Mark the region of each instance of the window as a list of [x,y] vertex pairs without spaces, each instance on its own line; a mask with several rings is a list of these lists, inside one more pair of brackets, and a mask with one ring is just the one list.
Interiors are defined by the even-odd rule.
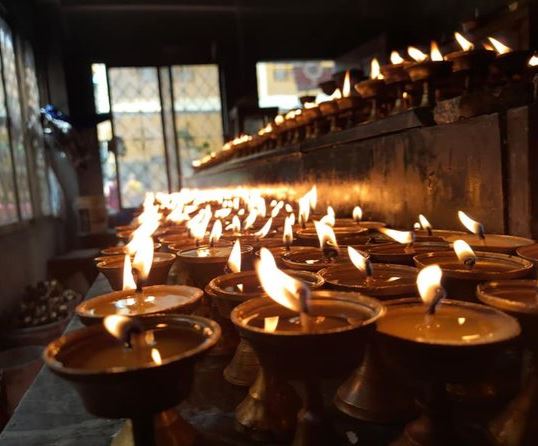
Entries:
[[152,67],[107,67],[103,64],[93,64],[94,99],[98,113],[111,112],[111,120],[100,123],[97,128],[101,149],[101,156],[105,195],[110,211],[139,206],[146,191],[179,191],[182,176],[190,176],[192,161],[222,146],[222,119],[218,67],[214,65],[195,65]]
[[304,95],[316,94],[318,91],[318,84],[330,78],[334,68],[334,62],[330,61],[292,61],[288,62],[259,62],[256,67],[257,72],[259,107],[278,107],[284,110],[288,110],[299,106],[298,97]]
[[[0,77],[0,224],[5,225],[32,218],[36,215],[49,215],[51,211],[47,161],[45,155],[42,130],[39,112],[39,95],[31,46],[20,39],[16,40],[6,23],[0,19],[0,48],[1,70]],[[33,174],[29,175],[30,168]]]

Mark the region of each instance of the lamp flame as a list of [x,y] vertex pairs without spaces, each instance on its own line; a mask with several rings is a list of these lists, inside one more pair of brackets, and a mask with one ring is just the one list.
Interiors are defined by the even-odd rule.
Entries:
[[343,81],[342,96],[345,97],[349,97],[351,92],[350,72],[348,69],[345,74],[344,83]]
[[315,210],[317,206],[317,197],[318,199],[317,190],[317,186],[315,185],[314,184],[308,193],[310,208],[313,210]]
[[383,77],[381,74],[379,61],[375,57],[371,60],[370,73],[370,78],[373,79],[383,79]]
[[287,246],[291,245],[293,241],[293,225],[291,216],[285,218],[283,234],[283,243]]
[[304,226],[309,219],[310,213],[310,204],[309,197],[305,196],[299,200],[299,211],[298,215],[299,223],[300,223]]
[[316,232],[319,240],[320,246],[322,249],[328,245],[337,249],[338,249],[338,246],[333,228],[330,226],[320,221],[314,221]]
[[505,45],[498,40],[492,37],[488,37],[489,42],[492,44],[496,52],[500,55],[508,53],[512,51],[512,48],[509,47]]
[[414,240],[414,236],[413,232],[409,231],[401,231],[385,228],[379,228],[379,231],[384,234],[401,244],[411,244]]
[[367,273],[369,275],[371,275],[371,265],[368,259],[364,256],[358,251],[351,246],[348,246],[347,249],[349,257],[352,263],[359,271]]
[[400,64],[404,63],[404,60],[397,51],[392,51],[390,57],[391,64]]
[[107,332],[119,340],[130,345],[130,338],[133,333],[142,331],[140,327],[134,319],[128,317],[114,314],[107,316],[103,319],[103,324]]
[[232,217],[232,222],[230,226],[231,229],[233,233],[240,233],[241,231],[241,223],[239,217],[236,215],[234,215],[233,219]]
[[528,64],[528,66],[538,66],[538,56],[534,55],[529,59]]
[[466,228],[468,230],[474,234],[479,236],[480,238],[484,238],[484,226],[479,222],[474,220],[462,211],[460,210],[458,213],[458,217],[460,221]]
[[468,266],[474,266],[476,260],[476,256],[474,252],[467,242],[463,240],[456,240],[453,244],[453,248],[459,260],[463,263]]
[[124,261],[123,274],[123,283],[122,290],[133,290],[137,288],[134,279],[132,272],[132,267],[129,255],[125,255]]
[[151,351],[151,355],[152,359],[155,364],[160,365],[162,364],[162,360],[161,355],[158,349],[154,348],[152,348]]
[[239,238],[234,243],[227,263],[228,267],[232,272],[236,273],[241,271],[241,248]]
[[354,221],[359,222],[362,220],[363,214],[362,208],[359,206],[355,206],[352,212],[352,216]]
[[328,206],[327,210],[327,214],[320,219],[320,223],[323,223],[332,227],[335,225],[336,221],[334,209],[330,206]]
[[426,230],[428,229],[432,229],[432,226],[425,216],[423,214],[419,214],[419,220],[421,228]]
[[269,232],[271,228],[273,219],[271,218],[269,218],[262,228],[254,234],[256,236],[260,238],[262,238],[266,237]]
[[148,276],[150,272],[152,266],[154,250],[154,244],[152,238],[146,237],[141,240],[139,244],[139,248],[134,257],[132,262],[133,268],[137,271],[139,276],[138,279],[141,280],[145,280]]
[[419,63],[424,62],[427,58],[428,56],[420,50],[418,48],[410,46],[409,48],[408,46],[408,52],[409,56]]
[[461,34],[459,32],[455,32],[454,35],[456,40],[460,46],[463,51],[469,51],[473,49],[474,48],[474,44],[468,40]]
[[436,264],[430,265],[422,269],[417,276],[417,287],[422,301],[431,308],[434,308],[444,295],[444,291],[441,284],[442,274],[442,269]]
[[265,248],[261,248],[260,253],[260,260],[256,265],[256,271],[262,287],[269,297],[279,304],[289,309],[300,313],[307,312],[310,291],[304,283],[288,275],[277,268],[274,258],[270,251]]
[[209,241],[210,245],[212,245],[220,240],[223,230],[222,223],[220,219],[217,219],[214,223],[209,237]]
[[258,213],[256,209],[252,209],[249,214],[244,221],[243,226],[245,230],[247,230],[251,228],[254,224],[258,216]]
[[443,55],[442,55],[436,42],[432,40],[430,50],[430,59],[433,61],[442,61],[444,60]]

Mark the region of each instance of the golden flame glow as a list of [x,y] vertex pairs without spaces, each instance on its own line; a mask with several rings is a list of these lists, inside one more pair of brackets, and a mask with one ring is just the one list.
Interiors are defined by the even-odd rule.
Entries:
[[335,225],[336,221],[334,209],[330,206],[328,206],[327,210],[327,214],[320,219],[320,223],[323,223],[332,227]]
[[285,211],[289,213],[292,213],[293,211],[293,206],[292,208],[291,204],[287,203],[285,205]]
[[262,238],[266,237],[270,230],[272,225],[272,218],[269,218],[262,228],[254,234],[258,237],[261,238]]
[[145,280],[148,276],[150,272],[152,266],[154,250],[154,246],[153,239],[149,237],[146,237],[140,240],[139,248],[135,255],[133,259],[133,268],[137,271],[139,276],[139,280]]
[[391,64],[400,64],[404,62],[404,60],[397,51],[392,51],[390,57]]
[[436,298],[438,291],[441,287],[442,271],[438,264],[430,265],[422,269],[417,276],[417,287],[421,298],[424,303],[428,305],[432,303]]
[[124,340],[126,330],[131,323],[131,319],[129,317],[118,315],[108,315],[103,320],[103,324],[105,328],[111,335],[120,340]]
[[489,42],[492,44],[495,50],[498,54],[505,54],[512,51],[512,48],[509,47],[502,43],[498,40],[492,37],[488,37]]
[[357,221],[357,222],[362,220],[363,216],[363,212],[361,207],[359,206],[355,206],[352,213],[353,220]]
[[244,221],[243,224],[244,229],[247,230],[251,228],[254,224],[258,216],[258,213],[256,209],[252,209],[249,214]]
[[338,246],[333,228],[330,226],[320,221],[314,221],[316,231],[319,241],[321,249],[328,244],[333,247],[338,248]]
[[123,274],[123,284],[122,289],[125,290],[132,290],[136,289],[136,285],[132,272],[132,267],[129,255],[125,255],[124,261]]
[[455,32],[454,35],[456,40],[460,46],[463,51],[469,51],[473,49],[474,48],[474,44],[468,40],[461,34],[459,32]]
[[420,50],[418,48],[410,46],[409,48],[408,46],[408,53],[410,57],[414,59],[417,63],[424,62],[427,58],[428,56]]
[[241,223],[239,217],[236,215],[234,215],[233,219],[232,217],[232,222],[230,226],[230,228],[233,232],[234,233],[240,233],[241,231]]
[[219,241],[222,235],[223,229],[221,220],[217,219],[214,223],[210,234],[209,239],[210,244],[213,244]]
[[283,237],[283,243],[286,245],[290,245],[293,241],[293,227],[292,218],[290,217],[286,217],[285,220],[284,224]]
[[425,216],[423,214],[419,214],[419,218],[420,226],[424,229],[432,228],[432,226]]
[[162,359],[159,350],[156,348],[152,348],[151,351],[151,355],[152,359],[155,364],[160,365],[162,364]]
[[314,184],[308,193],[308,198],[311,210],[315,210],[317,206],[317,201],[318,197],[317,192],[317,186],[315,185]]
[[534,55],[529,59],[528,64],[528,66],[538,66],[538,56]]
[[301,296],[305,297],[305,293],[309,292],[308,287],[302,282],[288,275],[277,268],[276,263],[273,256],[269,250],[265,248],[261,248],[260,253],[260,260],[256,265],[256,271],[262,287],[269,297],[279,304],[293,311],[300,312],[303,310],[301,302]]
[[442,61],[444,60],[443,55],[442,55],[436,42],[432,40],[430,50],[430,59],[433,61]]
[[272,332],[276,331],[279,321],[279,316],[275,316],[273,317],[265,317],[264,320],[264,330],[268,332]]
[[236,273],[241,271],[241,248],[239,238],[234,243],[227,263],[228,267],[232,272]]
[[352,247],[350,246],[347,247],[348,255],[353,265],[358,269],[363,272],[365,272],[367,268],[367,260],[362,254]]
[[386,235],[399,243],[404,244],[409,244],[414,241],[414,237],[412,231],[401,231],[385,228],[379,228],[379,231],[385,235]]
[[348,69],[345,74],[344,83],[343,81],[342,96],[345,97],[349,97],[351,92],[351,85],[350,76],[350,72]]
[[383,79],[383,78],[382,74],[381,76],[380,65],[378,61],[377,58],[374,57],[371,61],[370,72],[370,78],[373,79]]
[[305,109],[312,109],[318,107],[318,104],[315,102],[307,102],[303,105]]
[[458,211],[458,217],[460,221],[466,228],[468,230],[473,233],[473,234],[478,235],[483,231],[483,225],[479,222],[474,220],[462,211]]
[[276,125],[280,125],[285,121],[284,116],[283,116],[279,114],[274,118],[274,122]]
[[221,209],[216,210],[214,214],[216,218],[225,218],[229,216],[231,214],[232,210],[229,208],[221,208]]
[[470,259],[475,259],[476,255],[468,243],[463,240],[456,240],[453,244],[453,248],[459,260],[464,263]]
[[342,94],[339,88],[338,88],[331,94],[333,95],[329,96],[329,100],[333,100],[340,99],[342,98]]
[[299,201],[299,222],[303,224],[304,224],[309,220],[310,212],[310,203],[307,196],[303,196]]

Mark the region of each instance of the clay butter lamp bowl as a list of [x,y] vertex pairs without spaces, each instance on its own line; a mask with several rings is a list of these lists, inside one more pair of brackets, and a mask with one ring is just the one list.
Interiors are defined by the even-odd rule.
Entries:
[[447,238],[451,238],[454,240],[458,239],[468,234],[462,231],[458,231],[438,229],[433,229],[430,231],[423,229],[414,229],[415,237],[415,242],[447,242]]
[[256,252],[262,247],[270,248],[273,247],[277,247],[282,245],[282,237],[275,232],[277,231],[273,231],[266,237],[260,237],[253,234],[225,234],[222,236],[222,240],[231,242],[232,243],[238,239],[242,245],[248,245],[253,247]]
[[527,69],[529,59],[533,54],[533,50],[513,50],[497,56],[491,63],[492,69],[502,74],[510,80],[516,76],[523,76]]
[[[320,379],[329,378],[341,378],[355,368],[362,360],[366,343],[375,330],[375,324],[385,310],[378,300],[354,293],[323,291],[313,291],[309,301],[310,315],[314,320],[311,332],[305,332],[298,321],[299,315],[268,298],[251,299],[237,306],[231,313],[231,319],[239,331],[241,337],[246,339],[254,349],[259,359],[262,371],[269,383],[275,380],[296,380],[302,382],[305,388],[305,395],[302,408],[298,416],[293,445],[325,446],[339,443],[329,422],[325,416],[319,386]],[[268,430],[273,430],[275,438],[281,438],[295,429],[293,425],[272,424],[270,415]],[[279,318],[273,331],[265,330],[266,318]],[[270,407],[265,409],[270,413]]]
[[[335,225],[333,228],[335,235],[339,243],[348,244],[359,244],[368,231],[366,227],[361,227],[355,224],[351,225],[339,226]],[[297,239],[297,243],[308,246],[319,246],[319,241],[318,236],[314,226],[309,225],[296,231],[295,235]]]
[[418,254],[436,251],[450,250],[451,249],[448,243],[444,242],[416,242],[409,246],[398,243],[383,244],[372,247],[369,251],[370,256],[373,262],[396,264],[414,266],[415,264],[413,258]]
[[538,270],[538,244],[534,244],[521,247],[516,250],[517,255],[527,260],[531,261],[534,265],[534,269],[535,277]]
[[200,302],[203,295],[202,290],[193,287],[176,285],[154,285],[141,288],[142,292],[131,290],[117,291],[92,298],[84,301],[76,307],[76,313],[84,325],[89,325],[102,322],[105,317],[114,314],[132,317],[149,315],[159,313],[188,314],[192,312]]
[[[286,246],[278,246],[276,247],[271,247],[267,248],[272,254],[279,269],[286,268],[286,265],[282,261],[282,256],[295,250],[299,251],[305,247],[290,246],[288,249]],[[255,254],[257,259],[259,259],[259,251]]]
[[326,257],[320,248],[306,247],[302,247],[296,246],[291,251],[282,255],[281,259],[286,268],[294,270],[317,272],[322,269],[337,264],[344,263],[349,263],[350,261],[340,247],[340,253],[335,257],[330,259]]
[[489,65],[496,59],[496,53],[493,51],[479,48],[465,51],[457,51],[446,54],[445,59],[453,63],[452,68],[453,72],[466,71],[471,71],[479,73],[487,72]]
[[439,252],[433,252],[417,255],[414,260],[419,270],[429,265],[437,264],[443,269],[443,285],[449,298],[470,301],[476,301],[476,288],[478,284],[489,281],[527,278],[532,275],[533,263],[520,257],[492,252],[475,252],[476,261],[473,267],[467,266],[459,259],[454,250]]
[[412,63],[405,68],[412,82],[427,80],[449,76],[452,70],[452,62],[446,61],[435,61],[428,60],[418,63]]
[[[102,249],[100,251],[101,256],[123,255],[124,255],[128,253],[126,245],[122,245],[124,246],[115,246]],[[162,245],[159,243],[154,243],[154,251],[158,251],[161,247]]]
[[[155,252],[153,255],[153,260],[150,272],[145,282],[145,285],[154,285],[165,284],[168,278],[168,274],[176,258],[175,254],[171,253]],[[123,278],[124,256],[109,256],[97,264],[97,269],[104,274],[113,290],[118,291],[122,289],[123,285]]]
[[[130,348],[113,336],[100,324],[73,331],[50,343],[44,351],[45,364],[57,375],[72,384],[82,400],[87,411],[93,415],[104,418],[130,418],[135,446],[150,446],[162,444],[193,445],[195,438],[194,429],[182,419],[175,408],[190,393],[195,363],[217,342],[221,330],[215,322],[200,317],[165,315],[140,318],[136,323],[144,335],[151,332],[154,342],[150,345],[134,345]],[[158,356],[152,350],[157,350]]]
[[466,233],[465,235],[446,235],[445,240],[451,243],[458,239],[462,239],[470,245],[473,250],[495,252],[507,254],[516,254],[516,249],[536,243],[532,240],[527,238],[516,236],[496,234],[486,234],[484,239],[481,239],[478,235]]
[[505,439],[509,439],[515,444],[526,446],[538,444],[538,427],[536,423],[538,416],[538,282],[534,280],[508,280],[484,283],[478,286],[477,296],[480,301],[490,306],[506,312],[518,319],[522,329],[524,345],[530,356],[530,360],[525,371],[523,385],[519,393],[506,409],[494,420],[490,424],[490,432],[497,444],[504,444]]
[[[232,246],[213,246],[205,245],[198,247],[193,247],[180,250],[177,254],[178,259],[182,266],[188,273],[188,283],[204,290],[209,282],[214,278],[226,272],[226,266],[232,250]],[[251,269],[254,256],[254,247],[247,245],[241,245],[242,270],[246,270]]]
[[437,307],[435,314],[431,315],[426,314],[426,306],[417,299],[400,299],[386,303],[386,315],[378,321],[377,344],[386,366],[398,370],[403,378],[417,381],[426,392],[421,402],[423,413],[421,417],[407,425],[404,434],[408,444],[450,446],[463,443],[456,436],[451,409],[452,405],[447,401],[446,383],[473,383],[482,378],[495,363],[506,348],[514,343],[521,331],[517,320],[499,310],[480,304],[459,301],[443,300]]

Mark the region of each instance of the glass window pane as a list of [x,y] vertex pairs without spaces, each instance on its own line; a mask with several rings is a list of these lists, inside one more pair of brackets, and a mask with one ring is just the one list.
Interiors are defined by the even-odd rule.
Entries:
[[169,67],[161,67],[159,71],[161,87],[161,103],[163,112],[162,114],[163,118],[164,130],[168,160],[168,173],[170,181],[170,187],[172,191],[178,191],[180,187],[180,182],[178,168],[178,160],[176,146],[174,127],[174,117],[172,108],[172,104],[170,76],[170,71]]
[[7,224],[17,222],[17,209],[12,160],[7,127],[7,114],[5,106],[5,94],[3,86],[0,82],[0,224]]
[[181,161],[181,168],[183,176],[190,176],[192,172],[192,161],[220,148],[223,142],[222,128],[221,101],[219,81],[218,65],[189,65],[172,67],[173,88],[177,138]]
[[143,200],[146,191],[167,191],[168,187],[161,117],[161,109],[158,84],[157,69],[152,67],[143,67],[139,68],[128,67],[109,69],[110,96],[114,127],[116,155],[118,159],[122,207],[137,207]]
[[4,81],[7,93],[7,106],[9,115],[10,131],[10,136],[12,145],[15,168],[20,211],[23,219],[31,218],[33,214],[28,175],[26,153],[24,140],[23,125],[20,104],[19,87],[16,69],[16,62],[12,36],[6,25],[2,22],[0,30],[0,45],[2,56]]
[[280,109],[287,110],[299,107],[298,97],[305,95],[315,95],[319,90],[318,84],[330,78],[335,66],[333,61],[291,61],[287,62],[260,62],[256,64],[258,87],[259,107],[279,107]]

